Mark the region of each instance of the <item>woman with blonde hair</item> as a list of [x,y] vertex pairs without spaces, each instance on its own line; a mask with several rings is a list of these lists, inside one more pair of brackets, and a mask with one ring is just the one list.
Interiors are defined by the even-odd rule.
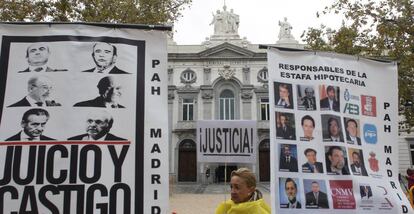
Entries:
[[221,203],[216,209],[216,214],[270,214],[270,208],[268,204],[263,200],[262,193],[256,189],[256,181],[255,174],[246,168],[241,168],[237,170],[232,171],[230,184],[231,190],[231,199]]

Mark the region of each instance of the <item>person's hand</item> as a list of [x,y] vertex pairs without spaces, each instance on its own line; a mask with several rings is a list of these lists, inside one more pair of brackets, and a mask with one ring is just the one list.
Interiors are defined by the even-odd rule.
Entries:
[[290,96],[286,96],[282,97],[282,101],[283,99],[284,101],[288,107],[289,105],[290,107],[289,97]]

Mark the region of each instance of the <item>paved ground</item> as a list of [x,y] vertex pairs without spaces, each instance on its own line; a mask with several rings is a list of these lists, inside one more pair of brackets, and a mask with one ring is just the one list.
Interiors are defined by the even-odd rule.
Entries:
[[[177,214],[214,214],[215,209],[217,205],[221,202],[230,198],[230,194],[229,185],[226,185],[222,184],[200,184],[176,184],[172,186],[170,198],[170,213],[174,212]],[[270,203],[270,183],[260,183],[257,188],[264,194],[264,198],[269,205]]]

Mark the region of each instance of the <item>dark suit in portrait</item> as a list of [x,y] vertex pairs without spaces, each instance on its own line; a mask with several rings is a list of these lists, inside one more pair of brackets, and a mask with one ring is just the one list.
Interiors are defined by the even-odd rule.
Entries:
[[[115,140],[113,141],[120,140],[126,140],[126,139],[118,137],[110,133],[107,133],[104,139],[106,141],[110,141]],[[69,138],[67,139],[69,140],[83,140],[83,138],[88,136],[88,134],[81,134],[83,135],[79,135]]]
[[327,194],[323,192],[319,191],[317,194],[317,198],[315,197],[315,193],[311,191],[311,192],[306,193],[305,197],[306,199],[306,208],[329,208],[328,199]]
[[[353,142],[350,136],[349,135],[348,133],[346,137],[347,138],[347,142],[354,143],[355,144],[355,142]],[[360,137],[355,137],[357,145],[361,145],[361,141]]]
[[[131,74],[127,72],[122,70],[115,66],[109,71],[109,74]],[[81,72],[94,72],[95,68],[93,68],[89,69]]]
[[312,98],[306,97],[302,98],[303,101],[302,104],[305,108],[307,110],[316,110],[316,101],[315,97],[310,97]]
[[[17,134],[10,137],[5,140],[6,141],[21,141],[21,132],[17,133]],[[39,138],[41,141],[50,141],[55,140],[55,139],[42,135],[40,135]]]
[[328,132],[328,137],[323,139],[323,141],[330,142],[344,142],[344,140],[341,132],[340,135],[336,138],[330,135],[329,134]]
[[[101,107],[105,108],[106,107],[104,99],[100,96],[94,99],[85,101],[79,102],[74,105],[76,107]],[[126,108],[123,105],[117,104],[114,106],[110,106],[113,108]]]
[[329,100],[329,99],[330,98],[326,97],[321,100],[320,101],[320,106],[321,110],[326,109],[324,110],[328,109],[338,112],[340,111],[340,106],[339,101],[338,101],[335,99],[333,100],[332,109],[330,109]]
[[364,165],[362,163],[359,169],[359,171],[357,171],[357,168],[355,164],[351,164],[351,170],[355,176],[356,175],[368,176],[367,170],[366,169]]
[[288,158],[285,156],[281,156],[280,159],[280,164],[279,162],[280,168],[279,166],[280,171],[298,172],[298,165],[297,160],[296,158],[291,156]]
[[[46,67],[45,71],[42,70],[44,69],[42,69],[38,71],[35,69],[36,70],[32,72],[57,72],[68,71],[67,69],[53,69],[49,67]],[[18,71],[18,73],[22,73],[31,72],[29,69],[30,68],[26,68],[25,70]]]
[[281,204],[281,208],[286,208],[297,209],[301,209],[301,203],[299,201],[295,201],[294,203]]
[[312,166],[310,163],[306,162],[306,163],[302,165],[302,172],[316,173],[315,172],[315,168],[318,173],[322,173],[324,172],[323,170],[323,166],[321,162],[314,162],[316,163]]
[[[350,175],[350,173],[346,162],[345,165],[341,170],[341,174],[344,175]],[[327,163],[327,170],[328,174],[337,174],[331,170],[330,163]]]
[[296,138],[295,129],[290,127],[291,126],[286,125],[285,127],[281,126],[282,127],[277,128],[276,132],[276,136],[279,138],[291,140],[295,140]]
[[[30,102],[25,98],[27,97],[24,97],[24,98],[13,104],[7,107],[24,107],[31,106]],[[46,106],[61,106],[61,104],[56,102],[53,100],[48,100],[46,101],[45,102]],[[42,106],[41,104],[40,106]]]
[[360,191],[361,199],[365,197],[367,197],[367,199],[368,199],[373,196],[372,191],[370,186],[360,186]]

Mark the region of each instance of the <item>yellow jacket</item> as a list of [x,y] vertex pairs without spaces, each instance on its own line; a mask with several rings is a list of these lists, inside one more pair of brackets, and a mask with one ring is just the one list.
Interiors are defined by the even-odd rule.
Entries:
[[260,200],[246,202],[242,203],[236,204],[231,200],[227,200],[227,201],[221,203],[216,209],[216,210],[215,214],[270,214],[271,210],[270,208],[263,199],[258,199]]

